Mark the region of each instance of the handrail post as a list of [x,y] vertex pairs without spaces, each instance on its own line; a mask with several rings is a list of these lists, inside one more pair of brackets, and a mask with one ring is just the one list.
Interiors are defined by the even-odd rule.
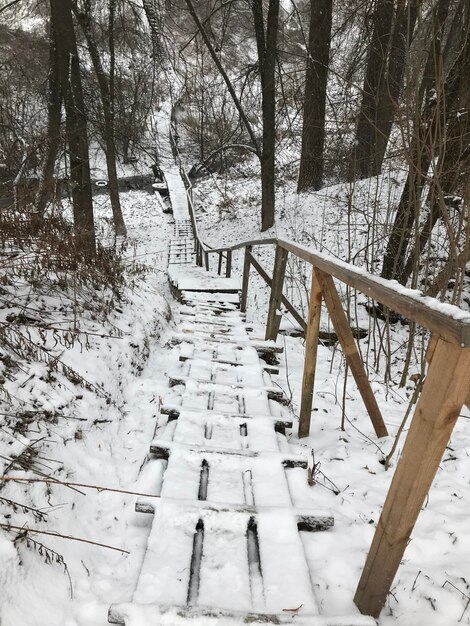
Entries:
[[220,252],[218,252],[218,274],[220,277],[222,270],[222,266],[223,254],[220,250]]
[[245,313],[246,311],[249,280],[251,252],[253,246],[246,246],[245,250],[244,261],[243,273],[242,284],[242,288],[240,302],[240,308],[241,312]]
[[402,452],[375,533],[354,599],[361,613],[378,617],[386,601],[388,593],[409,541],[410,536],[440,464],[453,429],[467,396],[470,379],[470,348],[464,348],[439,338]]
[[203,263],[202,258],[203,251],[202,250],[202,246],[199,240],[197,240],[198,247],[197,248],[197,255],[196,262],[199,267],[202,267]]
[[299,418],[298,435],[299,438],[308,436],[310,432],[310,426],[313,398],[315,376],[321,312],[322,294],[315,267],[312,267],[312,276],[306,336],[305,356],[302,385],[300,414]]
[[227,250],[226,257],[226,277],[229,278],[231,277],[232,257],[232,252],[231,250]]
[[281,318],[278,311],[282,298],[282,292],[285,275],[288,254],[287,250],[277,244],[276,249],[270,298],[265,337],[266,340],[276,341],[279,329]]
[[204,253],[205,265],[206,271],[208,271],[210,270],[209,257],[209,252],[205,251]]

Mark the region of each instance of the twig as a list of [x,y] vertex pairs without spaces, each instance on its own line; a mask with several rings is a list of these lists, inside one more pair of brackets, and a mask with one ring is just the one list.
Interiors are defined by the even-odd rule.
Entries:
[[407,421],[412,409],[416,402],[418,398],[424,383],[424,376],[421,375],[419,380],[417,381],[416,386],[410,401],[403,419],[397,432],[394,442],[390,451],[385,458],[384,462],[385,470],[389,469],[391,460],[393,456],[398,445],[399,440]]
[[127,554],[131,553],[126,550],[113,546],[69,535],[65,535],[54,531],[44,531],[32,529],[25,527],[3,524],[0,523],[0,527],[7,531],[16,530],[23,532],[27,532],[46,535],[51,536],[67,539],[74,541],[85,543],[105,548]]
[[120,489],[87,484],[83,483],[63,481],[51,479],[26,478],[7,476],[0,476],[0,481],[7,481],[29,483],[41,483],[61,485],[67,487],[81,487],[95,490],[99,492],[106,491],[126,494],[147,497],[159,498],[160,496],[153,494]]

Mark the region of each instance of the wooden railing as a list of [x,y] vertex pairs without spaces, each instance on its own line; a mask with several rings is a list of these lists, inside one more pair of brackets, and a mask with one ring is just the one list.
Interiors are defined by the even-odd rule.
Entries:
[[[321,308],[324,303],[377,435],[381,437],[388,434],[334,282],[336,280],[355,289],[407,319],[432,332],[432,340],[428,354],[429,368],[407,437],[384,506],[355,596],[355,601],[361,612],[377,617],[382,609],[419,513],[427,495],[463,405],[470,402],[470,316],[457,307],[424,296],[419,292],[404,288],[394,281],[384,280],[362,269],[288,240],[278,239],[260,239],[212,249],[202,241],[198,231],[189,179],[180,164],[181,173],[187,185],[188,205],[193,226],[198,264],[209,269],[211,256],[217,255],[219,275],[222,270],[222,259],[226,258],[226,275],[230,276],[232,252],[244,249],[244,263],[241,300],[242,311],[246,309],[250,270],[255,269],[271,289],[265,339],[276,341],[280,322],[279,307],[282,303],[306,332],[306,343],[298,437],[308,436],[310,429]],[[283,293],[283,287],[289,253],[312,265],[312,280],[307,321],[303,319]],[[252,252],[254,246],[275,246],[275,257],[272,277],[261,265]]]

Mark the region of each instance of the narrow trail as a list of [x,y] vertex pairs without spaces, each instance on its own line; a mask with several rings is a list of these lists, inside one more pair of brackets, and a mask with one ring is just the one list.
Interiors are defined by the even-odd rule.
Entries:
[[109,611],[109,622],[126,626],[231,625],[244,623],[301,624],[312,626],[370,626],[376,622],[365,616],[321,617],[300,532],[328,531],[334,523],[331,513],[315,509],[314,498],[307,480],[308,458],[292,450],[285,433],[293,419],[286,398],[275,382],[277,356],[283,349],[254,335],[239,307],[240,279],[223,278],[194,265],[194,247],[189,216],[185,219],[181,196],[176,193],[173,208],[175,220],[173,237],[170,242],[168,274],[173,294],[182,303],[176,309],[177,328],[171,339],[173,359],[168,368],[168,380],[174,392],[172,403],[161,406],[159,411],[169,419],[150,446],[149,459],[157,488],[154,497],[140,498],[135,510],[154,516],[144,559],[131,602],[112,605]]

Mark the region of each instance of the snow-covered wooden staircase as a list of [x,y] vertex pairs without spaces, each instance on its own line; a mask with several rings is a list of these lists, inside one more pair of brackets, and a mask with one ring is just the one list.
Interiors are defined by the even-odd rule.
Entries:
[[149,458],[157,487],[155,497],[141,498],[136,505],[137,511],[154,516],[140,575],[131,601],[111,606],[108,622],[130,626],[225,626],[245,623],[300,624],[311,626],[369,626],[376,621],[363,616],[325,617],[320,615],[304,550],[301,532],[327,531],[334,523],[330,512],[316,510],[307,478],[308,459],[291,448],[285,433],[293,424],[286,398],[274,381],[276,354],[283,351],[272,342],[254,336],[239,307],[240,281],[215,275],[191,264],[194,247],[188,221],[177,220],[173,239],[170,243],[169,278],[174,294],[182,303],[178,311],[179,323],[171,341],[175,357],[167,373],[172,392],[171,401],[161,406],[160,413],[167,416],[167,424],[150,446]]

